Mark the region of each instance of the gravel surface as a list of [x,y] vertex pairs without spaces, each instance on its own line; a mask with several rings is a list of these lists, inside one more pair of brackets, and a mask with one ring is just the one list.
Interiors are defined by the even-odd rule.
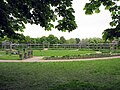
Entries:
[[115,58],[120,58],[120,56],[112,56],[114,57],[110,57],[96,58],[82,59],[72,59],[64,60],[66,59],[60,60],[43,60],[42,57],[35,57],[23,60],[0,60],[0,62],[65,62],[69,61],[67,62],[72,61],[82,61],[95,60],[107,60]]

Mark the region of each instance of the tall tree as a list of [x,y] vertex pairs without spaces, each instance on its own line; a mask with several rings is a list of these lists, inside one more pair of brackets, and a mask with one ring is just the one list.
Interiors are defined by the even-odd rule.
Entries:
[[[22,31],[25,27],[24,23],[25,24],[28,23],[40,25],[40,26],[45,28],[45,30],[50,30],[54,27],[61,31],[69,31],[69,32],[73,30],[77,27],[75,20],[75,18],[73,14],[74,13],[74,9],[72,7],[72,0],[0,0],[0,37],[2,37],[6,35],[9,37],[18,38],[16,37],[20,35],[15,32]],[[54,26],[51,22],[53,22],[56,21],[58,22],[58,25]],[[57,18],[60,17],[62,18]]]
[[58,44],[59,43],[59,39],[53,35],[49,35],[47,38],[47,41],[51,44]]
[[30,36],[25,36],[25,43],[31,43],[31,39]]
[[42,38],[37,38],[37,43],[39,43],[44,44],[42,43],[47,42],[47,37],[45,36],[40,37]]
[[65,42],[68,44],[76,44],[76,39],[72,38],[69,39]]
[[31,43],[36,44],[34,43],[38,43],[37,42],[36,38],[31,38]]
[[62,44],[66,43],[66,40],[63,35],[62,37],[61,35],[60,40],[60,44]]
[[[45,30],[51,30],[51,28],[56,28],[61,31],[69,31],[69,32],[75,29],[76,29],[77,26],[75,20],[75,16],[72,14],[75,12],[73,8],[72,7],[72,1],[74,0],[0,0],[0,37],[6,36],[16,38],[21,36],[17,33],[15,32],[21,31],[25,28],[25,24],[27,23],[36,24],[41,26],[45,28]],[[86,4],[84,9],[86,14],[100,13],[100,6],[103,5],[106,7],[104,8],[108,10],[111,12],[111,16],[113,21],[109,24],[114,27],[113,28],[105,30],[104,35],[106,36],[105,39],[108,39],[107,34],[112,34],[112,32],[117,33],[115,32],[119,33],[120,31],[120,6],[116,3],[120,2],[120,0],[89,0],[90,2]],[[53,22],[55,21],[59,22],[58,23],[55,27],[52,22]],[[119,37],[120,35],[118,34],[114,36],[112,37]],[[60,17],[62,18],[59,18]]]
[[104,43],[105,42],[102,38],[98,38],[94,37],[95,38],[89,38],[88,41],[90,43],[98,44],[99,43]]

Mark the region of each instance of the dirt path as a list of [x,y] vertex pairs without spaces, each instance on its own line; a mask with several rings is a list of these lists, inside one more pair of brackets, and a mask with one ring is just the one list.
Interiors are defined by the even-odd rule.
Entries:
[[101,58],[97,58],[83,59],[75,59],[61,60],[43,60],[42,57],[35,57],[23,60],[0,60],[0,62],[62,62],[75,61],[82,61],[95,60],[107,60],[115,58],[120,58],[120,56],[115,56],[113,57],[107,57]]

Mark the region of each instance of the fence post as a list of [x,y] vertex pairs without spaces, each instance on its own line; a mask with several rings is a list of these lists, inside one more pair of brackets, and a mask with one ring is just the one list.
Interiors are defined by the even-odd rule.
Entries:
[[19,57],[21,61],[23,58],[23,56],[20,52]]
[[24,53],[24,59],[27,59],[27,53]]

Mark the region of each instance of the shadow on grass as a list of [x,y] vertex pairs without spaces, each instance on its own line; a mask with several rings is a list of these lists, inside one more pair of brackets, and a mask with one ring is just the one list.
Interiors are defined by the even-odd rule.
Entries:
[[49,90],[111,90],[113,89],[108,89],[108,88],[95,85],[88,83],[82,83],[76,80],[76,82],[74,79],[74,81],[64,84],[58,85],[54,87],[51,89]]

